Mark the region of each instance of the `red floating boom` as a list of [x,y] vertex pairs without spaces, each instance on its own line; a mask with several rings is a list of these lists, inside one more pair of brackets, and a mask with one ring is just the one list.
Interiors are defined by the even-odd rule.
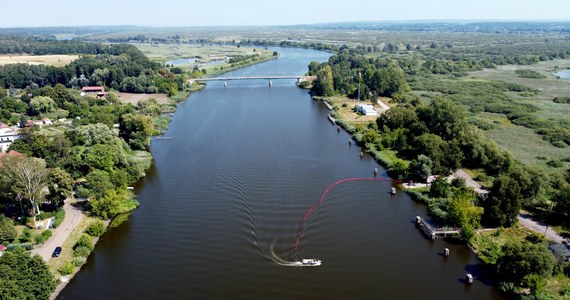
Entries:
[[300,245],[300,240],[303,234],[304,226],[306,222],[309,218],[313,211],[316,210],[323,201],[325,197],[332,188],[342,183],[353,181],[382,181],[403,182],[399,180],[394,180],[387,178],[347,178],[345,179],[339,180],[330,185],[324,192],[320,197],[319,201],[312,205],[307,212],[302,220],[298,231],[296,240],[295,245],[295,252],[297,252]]

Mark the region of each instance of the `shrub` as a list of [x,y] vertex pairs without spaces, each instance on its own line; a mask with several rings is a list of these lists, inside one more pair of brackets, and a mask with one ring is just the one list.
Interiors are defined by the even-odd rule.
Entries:
[[62,222],[65,216],[65,212],[62,208],[55,213],[55,220],[53,226],[53,228],[57,228]]
[[552,145],[559,148],[563,148],[567,147],[567,145],[564,141],[556,140],[551,142]]
[[548,162],[547,161],[547,165],[554,168],[559,168],[564,166],[564,165],[561,161],[557,160],[552,160]]
[[7,218],[2,215],[0,215],[0,242],[3,241],[9,241],[14,240],[17,236],[17,232],[13,224],[12,220],[11,220]]
[[75,248],[74,252],[74,256],[77,257],[88,257],[92,250],[93,249],[91,249],[87,247],[82,247],[84,246]]
[[31,230],[28,227],[24,227],[23,231],[19,238],[19,240],[26,242],[31,240],[32,238]]
[[33,249],[33,245],[30,243],[19,243],[19,240],[18,243],[15,243],[17,241],[13,241],[15,242],[11,244],[7,245],[7,250],[13,250],[20,247],[26,250],[31,250]]
[[75,265],[70,262],[67,262],[58,269],[59,273],[64,276],[72,274],[75,269]]
[[76,267],[80,267],[84,265],[86,263],[87,259],[86,257],[80,256],[82,257],[77,257],[72,260],[72,264]]
[[557,97],[553,99],[553,102],[558,103],[565,104],[569,104],[570,102],[570,97],[566,96],[562,97]]
[[538,79],[542,79],[546,78],[546,76],[538,72],[531,70],[525,69],[521,69],[523,70],[516,70],[515,73],[519,76],[517,77],[525,78]]
[[52,235],[52,231],[48,229],[49,230],[44,230],[41,234],[34,237],[35,243],[37,244],[41,244],[48,240]]
[[100,220],[96,220],[96,221],[90,224],[87,228],[85,232],[89,235],[95,237],[100,237],[105,231],[105,227],[104,222]]
[[89,249],[90,251],[94,249],[92,238],[91,236],[84,234],[78,240],[74,247],[74,249],[80,248],[81,247],[85,247]]

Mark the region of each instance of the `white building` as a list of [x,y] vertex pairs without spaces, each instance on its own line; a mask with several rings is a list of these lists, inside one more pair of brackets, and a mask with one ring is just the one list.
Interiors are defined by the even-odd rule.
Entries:
[[19,137],[16,132],[12,129],[8,127],[3,127],[5,128],[0,128],[0,151],[2,152],[6,152],[14,140],[18,139]]
[[377,116],[378,114],[376,110],[374,109],[373,105],[365,104],[361,105],[358,105],[357,110],[362,114],[366,116]]

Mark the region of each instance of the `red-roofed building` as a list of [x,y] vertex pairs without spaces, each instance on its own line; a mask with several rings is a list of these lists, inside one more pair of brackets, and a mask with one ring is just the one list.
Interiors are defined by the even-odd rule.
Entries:
[[3,253],[7,248],[7,247],[1,244],[0,245],[0,255],[1,257]]
[[81,91],[86,94],[96,94],[97,96],[101,96],[101,97],[106,95],[105,90],[106,89],[102,86],[85,86],[87,87],[83,87]]

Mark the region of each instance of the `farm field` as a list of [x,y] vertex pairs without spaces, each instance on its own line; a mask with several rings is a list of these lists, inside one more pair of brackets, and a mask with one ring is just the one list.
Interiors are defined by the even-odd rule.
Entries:
[[64,66],[68,64],[77,59],[78,59],[78,55],[0,55],[0,65],[14,64],[21,63],[29,64],[34,65],[41,65],[41,64],[53,66]]

